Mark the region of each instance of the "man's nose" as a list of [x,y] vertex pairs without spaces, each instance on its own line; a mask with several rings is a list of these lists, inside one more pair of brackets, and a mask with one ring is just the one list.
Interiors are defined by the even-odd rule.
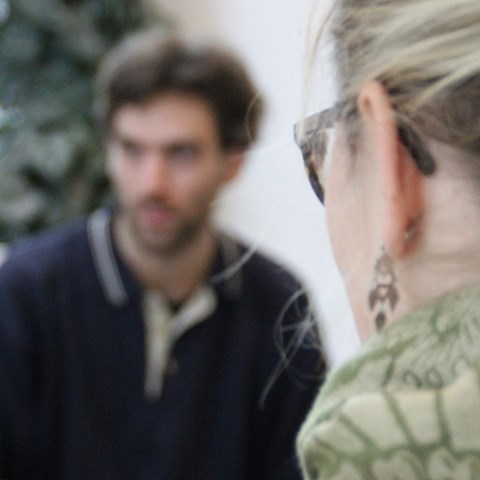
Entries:
[[152,194],[166,193],[171,186],[171,173],[168,167],[168,163],[163,155],[155,154],[156,155],[151,155],[146,159],[143,171],[142,180],[145,190]]

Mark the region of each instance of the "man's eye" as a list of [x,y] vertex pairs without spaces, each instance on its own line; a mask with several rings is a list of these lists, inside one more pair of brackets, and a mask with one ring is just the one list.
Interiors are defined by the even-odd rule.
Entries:
[[189,145],[179,145],[171,148],[169,152],[169,156],[172,160],[182,162],[189,162],[194,161],[198,154],[198,150],[195,146]]
[[143,151],[142,147],[138,145],[134,144],[126,143],[124,144],[123,145],[123,150],[126,155],[131,158],[138,158],[142,155]]

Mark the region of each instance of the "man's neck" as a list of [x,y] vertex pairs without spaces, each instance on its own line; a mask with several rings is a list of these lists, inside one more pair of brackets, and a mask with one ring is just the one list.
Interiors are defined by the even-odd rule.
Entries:
[[209,275],[215,251],[215,241],[213,232],[209,229],[203,230],[183,248],[176,252],[162,253],[149,251],[140,247],[130,235],[126,235],[120,222],[114,222],[114,235],[121,255],[144,288],[155,290],[162,294],[170,303],[179,305],[199,286],[206,280]]

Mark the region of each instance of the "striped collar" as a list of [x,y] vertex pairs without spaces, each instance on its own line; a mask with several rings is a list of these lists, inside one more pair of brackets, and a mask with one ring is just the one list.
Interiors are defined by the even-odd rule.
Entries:
[[[114,307],[119,308],[125,307],[132,299],[126,280],[122,274],[125,267],[116,250],[111,232],[112,211],[108,209],[99,209],[91,214],[87,223],[87,233],[96,271],[107,301]],[[208,283],[213,287],[218,295],[234,300],[238,299],[241,295],[242,283],[241,268],[250,256],[235,240],[222,233],[217,235],[217,253],[211,275]]]

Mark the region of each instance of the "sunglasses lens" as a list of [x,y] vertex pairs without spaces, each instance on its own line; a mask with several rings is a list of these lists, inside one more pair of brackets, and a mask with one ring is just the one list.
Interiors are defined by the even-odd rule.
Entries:
[[331,164],[334,140],[334,129],[336,117],[336,107],[312,115],[295,125],[294,130],[294,134],[295,140],[301,150],[307,174],[313,189],[322,204],[324,200],[324,187],[327,174]]
[[316,195],[322,204],[323,204],[324,200],[324,191],[323,187],[319,181],[319,180],[318,176],[313,167],[312,164],[308,164],[306,168],[308,177],[313,190]]
[[314,191],[323,205],[324,198],[325,186],[327,176],[331,163],[334,139],[334,128],[328,128],[318,132],[311,138],[309,154],[305,160],[310,182]]

